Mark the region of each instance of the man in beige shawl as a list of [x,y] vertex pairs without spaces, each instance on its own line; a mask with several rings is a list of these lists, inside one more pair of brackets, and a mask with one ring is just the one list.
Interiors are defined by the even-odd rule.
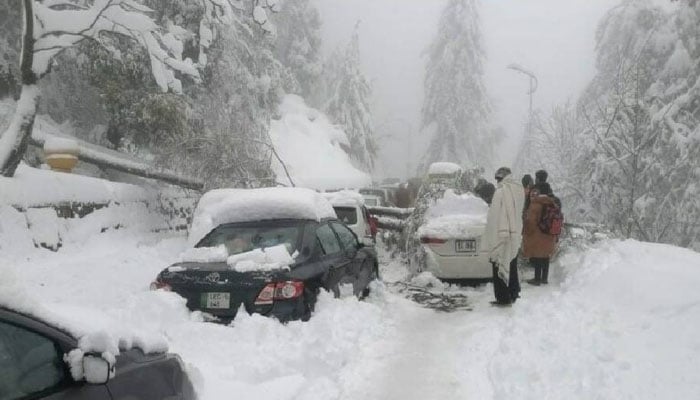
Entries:
[[497,182],[497,187],[488,213],[486,229],[484,235],[484,243],[489,252],[489,259],[493,267],[493,286],[497,305],[508,305],[512,303],[519,297],[520,287],[517,269],[517,257],[522,238],[522,216],[524,200],[524,192],[521,184],[512,178],[511,171],[507,166],[498,169],[495,176]]

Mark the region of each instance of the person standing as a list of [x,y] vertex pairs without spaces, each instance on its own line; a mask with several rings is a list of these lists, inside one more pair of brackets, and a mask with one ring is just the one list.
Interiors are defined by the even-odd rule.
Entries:
[[529,259],[530,265],[534,267],[535,271],[535,277],[527,281],[530,284],[537,286],[548,283],[548,277],[550,260],[556,249],[557,236],[542,231],[539,225],[541,217],[547,207],[558,207],[549,184],[545,182],[538,182],[530,193],[530,200],[529,205],[525,213],[522,244],[523,256]]
[[520,288],[517,265],[517,257],[522,238],[522,212],[524,201],[524,193],[521,184],[512,178],[511,171],[508,167],[500,167],[495,174],[497,185],[488,213],[486,229],[484,235],[486,248],[489,252],[489,260],[492,264],[494,292],[497,305],[508,305],[514,303],[519,296]]

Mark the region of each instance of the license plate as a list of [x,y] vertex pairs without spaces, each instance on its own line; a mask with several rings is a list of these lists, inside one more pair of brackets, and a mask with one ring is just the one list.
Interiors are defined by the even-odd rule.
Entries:
[[201,303],[204,308],[213,309],[226,309],[230,308],[230,293],[203,293],[201,297]]
[[476,244],[476,240],[456,240],[455,243],[455,251],[464,253],[465,252],[476,252],[477,249]]

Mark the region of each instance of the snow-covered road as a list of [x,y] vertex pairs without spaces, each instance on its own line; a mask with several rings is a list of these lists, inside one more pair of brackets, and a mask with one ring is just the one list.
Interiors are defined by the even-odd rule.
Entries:
[[[176,258],[186,245],[185,238],[122,230],[97,235],[74,237],[57,253],[41,250],[3,250],[1,271],[4,284],[17,284],[58,313],[139,338],[152,331],[165,336],[172,351],[179,353],[189,366],[201,399],[255,398],[260,399],[524,399],[695,398],[700,391],[700,283],[700,255],[684,249],[633,242],[605,242],[590,250],[569,253],[556,268],[552,285],[537,288],[525,287],[520,301],[512,308],[492,308],[490,286],[475,289],[433,288],[468,296],[473,311],[437,312],[410,301],[389,284],[376,286],[368,301],[321,296],[315,315],[308,323],[294,322],[284,325],[260,316],[242,316],[229,327],[202,322],[200,314],[188,312],[176,294],[148,291],[148,285],[157,272]],[[383,275],[388,281],[401,279],[405,274],[401,263],[384,264]],[[417,284],[429,284],[431,279],[418,279]]]

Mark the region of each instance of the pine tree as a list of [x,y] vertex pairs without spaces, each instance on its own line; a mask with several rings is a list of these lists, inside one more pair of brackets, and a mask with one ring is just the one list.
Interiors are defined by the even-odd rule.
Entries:
[[325,107],[326,114],[337,124],[341,125],[346,133],[350,144],[348,151],[351,157],[363,171],[369,172],[373,171],[377,150],[375,140],[369,101],[371,94],[371,88],[361,69],[360,60],[359,37],[356,27],[349,45],[342,51],[336,51],[329,63],[326,82],[330,95]]
[[485,55],[482,47],[479,17],[476,0],[449,0],[440,18],[438,34],[427,51],[428,61],[425,82],[425,98],[422,112],[423,128],[430,133],[434,132],[428,151],[423,160],[425,165],[438,161],[450,161],[469,167],[481,166],[490,168],[495,139],[490,124],[491,111],[486,91],[483,82],[483,62]]
[[319,13],[315,6],[308,0],[287,0],[281,4],[281,12],[276,15],[275,24],[278,29],[277,39],[275,45],[275,54],[277,58],[284,66],[288,68],[293,82],[293,92],[299,94],[312,104],[318,106],[318,87],[323,67],[321,56],[321,21]]

